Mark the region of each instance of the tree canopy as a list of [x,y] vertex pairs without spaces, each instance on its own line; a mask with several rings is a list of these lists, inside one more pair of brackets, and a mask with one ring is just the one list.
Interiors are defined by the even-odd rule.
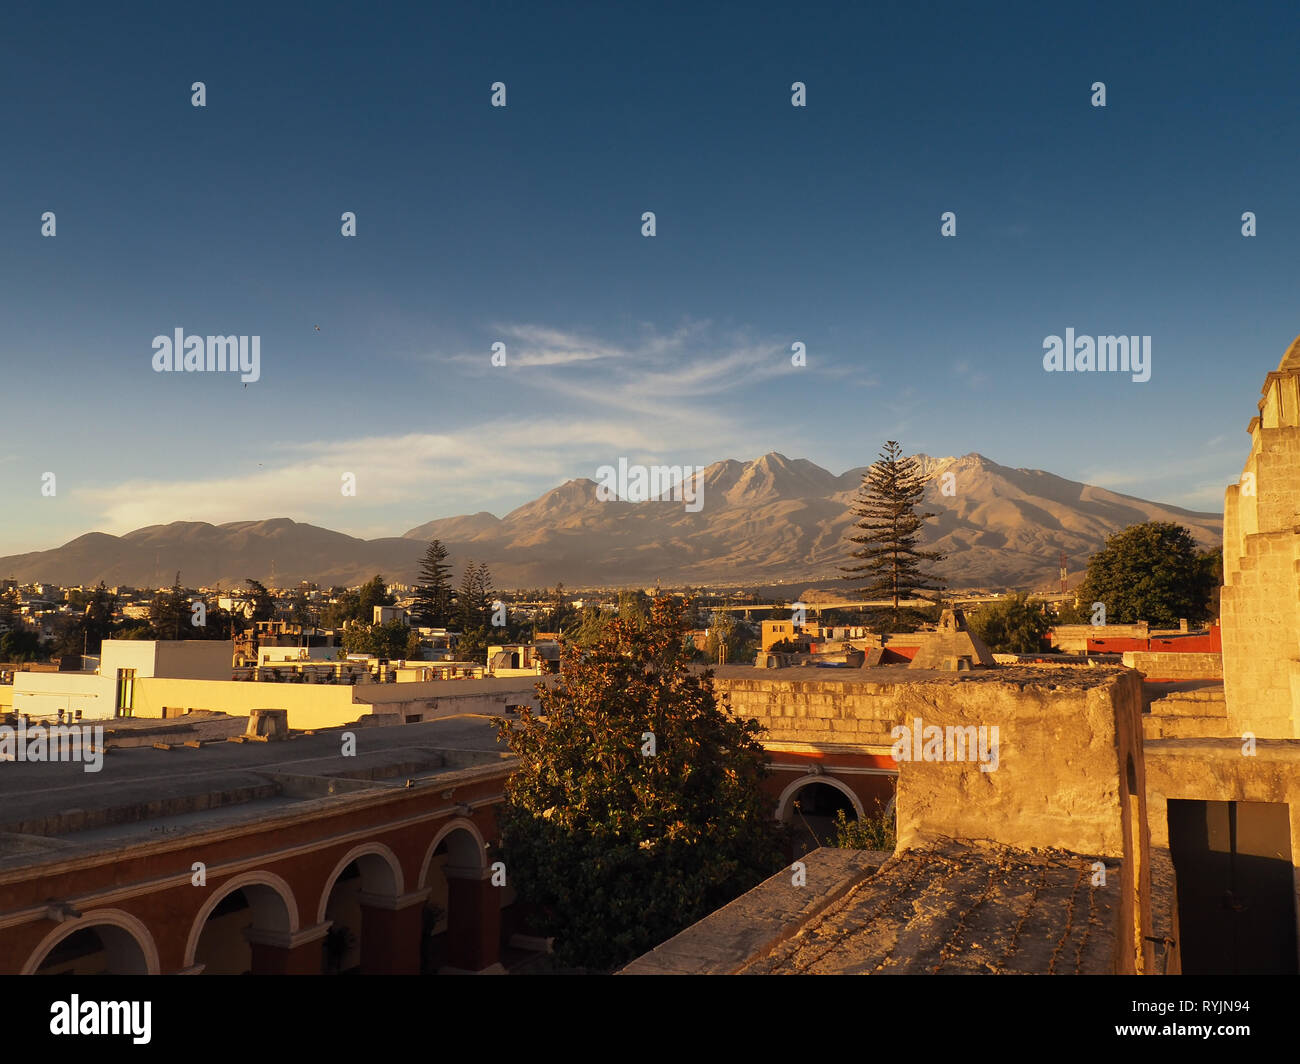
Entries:
[[276,609],[273,597],[262,582],[249,578],[244,581],[253,600],[253,609],[250,619],[255,622],[272,620],[275,616]]
[[1104,604],[1107,623],[1133,623],[1142,620],[1161,627],[1176,626],[1181,618],[1199,624],[1211,616],[1217,582],[1214,552],[1200,552],[1188,529],[1170,522],[1149,522],[1131,526],[1110,537],[1103,549],[1091,557],[1084,582],[1077,592],[1081,610],[1088,612],[1095,601]]
[[969,619],[970,629],[994,652],[1030,654],[1042,651],[1044,638],[1052,623],[1041,600],[1031,598],[1023,593],[1016,593],[982,606]]
[[733,717],[715,698],[711,672],[692,670],[683,641],[682,604],[674,599],[655,599],[645,628],[622,619],[609,620],[607,631],[587,651],[567,642],[555,687],[538,686],[539,711],[521,710],[517,723],[498,718],[493,723],[521,763],[508,784],[500,821],[506,864],[520,893],[538,907],[543,933],[556,937],[556,955],[561,964],[607,970],[638,956],[772,874],[782,864],[776,826],[759,784],[767,769],[758,723]]
[[342,646],[348,654],[369,654],[379,658],[392,659],[405,659],[414,658],[419,650],[418,634],[413,632],[409,626],[400,620],[395,620],[382,624],[359,624],[346,628],[342,635]]

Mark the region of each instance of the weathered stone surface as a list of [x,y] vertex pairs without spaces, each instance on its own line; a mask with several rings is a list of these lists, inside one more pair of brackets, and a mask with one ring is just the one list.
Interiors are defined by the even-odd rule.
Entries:
[[891,855],[881,852],[820,848],[800,858],[804,883],[795,886],[793,869],[787,867],[758,886],[628,965],[618,974],[732,974],[769,951],[887,861]]
[[1121,940],[1120,868],[1108,860],[1104,885],[1094,869],[1098,858],[1058,851],[1030,851],[949,841],[934,847],[904,852],[801,927],[800,932],[745,968],[747,974],[1098,974],[1116,971],[1117,947]]
[[867,851],[817,850],[805,857],[809,875],[806,887],[791,888],[788,871],[779,874],[627,967],[625,974],[922,974],[1104,973],[1116,970],[1122,939],[1122,874],[1116,862],[1059,851],[1029,851],[948,840],[939,845],[905,852],[890,860]]

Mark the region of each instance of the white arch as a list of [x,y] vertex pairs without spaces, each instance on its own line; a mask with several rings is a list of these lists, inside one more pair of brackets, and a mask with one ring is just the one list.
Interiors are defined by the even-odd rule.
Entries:
[[455,818],[447,823],[437,834],[428,848],[424,858],[417,888],[422,889],[428,885],[428,875],[436,849],[449,835],[458,830],[464,830],[472,836],[476,844],[478,869],[482,870],[487,867],[486,852],[487,847],[479,828],[471,820],[464,818]]
[[821,783],[832,787],[842,792],[851,802],[858,820],[865,819],[864,809],[859,798],[844,782],[833,776],[822,774],[808,774],[790,783],[783,791],[778,802],[776,815],[778,820],[785,821],[790,814],[790,803],[794,795],[802,788],[813,783]]
[[367,842],[359,845],[350,850],[336,865],[326,880],[319,904],[316,922],[321,923],[325,922],[329,898],[338,877],[353,861],[368,855],[376,855],[385,862],[392,877],[392,882],[388,889],[370,889],[377,886],[383,888],[385,884],[367,883],[367,874],[363,867],[362,872],[363,889],[370,893],[379,894],[391,893],[395,897],[400,897],[404,893],[403,878],[400,862],[393,850],[386,845],[378,842]]
[[297,904],[290,886],[282,877],[268,871],[251,871],[234,877],[215,890],[200,909],[192,925],[187,942],[183,966],[188,968],[194,965],[198,944],[208,918],[220,901],[233,892],[248,886],[265,886],[279,896],[286,909],[288,918],[288,932],[293,933],[299,929],[299,917]]
[[89,911],[76,920],[64,922],[46,935],[31,954],[19,974],[28,975],[35,974],[52,949],[61,941],[78,931],[99,926],[109,926],[117,928],[129,934],[139,948],[143,957],[147,974],[156,975],[161,972],[158,951],[152,936],[145,924],[136,917],[124,911],[115,909],[102,909]]

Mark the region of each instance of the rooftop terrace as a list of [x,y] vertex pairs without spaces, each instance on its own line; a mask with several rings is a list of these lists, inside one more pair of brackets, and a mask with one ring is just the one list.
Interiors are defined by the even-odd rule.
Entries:
[[101,772],[89,772],[78,762],[0,762],[0,873],[47,860],[58,860],[180,833],[232,827],[281,815],[306,812],[316,803],[354,800],[409,787],[445,788],[492,772],[510,757],[483,716],[452,716],[396,727],[354,727],[356,755],[342,756],[343,727],[313,734],[295,733],[285,741],[231,742],[231,735],[242,735],[246,719],[218,714],[199,714],[175,720],[116,721],[105,735],[106,752]]

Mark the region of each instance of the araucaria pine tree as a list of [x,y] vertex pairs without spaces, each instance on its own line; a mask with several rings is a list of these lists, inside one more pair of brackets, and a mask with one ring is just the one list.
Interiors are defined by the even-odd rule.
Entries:
[[923,563],[944,560],[941,553],[918,549],[923,522],[936,515],[932,513],[916,513],[916,507],[923,495],[925,482],[914,458],[904,456],[897,441],[887,441],[878,459],[864,475],[859,496],[852,511],[858,519],[855,526],[858,534],[848,538],[859,547],[850,554],[859,564],[842,568],[844,579],[858,582],[857,592],[865,598],[888,598],[892,600],[893,620],[896,626],[900,620],[900,602],[920,592],[942,590],[923,568]]
[[451,566],[447,561],[448,551],[438,538],[430,542],[420,565],[420,581],[415,593],[414,619],[419,626],[446,628],[451,622],[453,596],[450,581]]

